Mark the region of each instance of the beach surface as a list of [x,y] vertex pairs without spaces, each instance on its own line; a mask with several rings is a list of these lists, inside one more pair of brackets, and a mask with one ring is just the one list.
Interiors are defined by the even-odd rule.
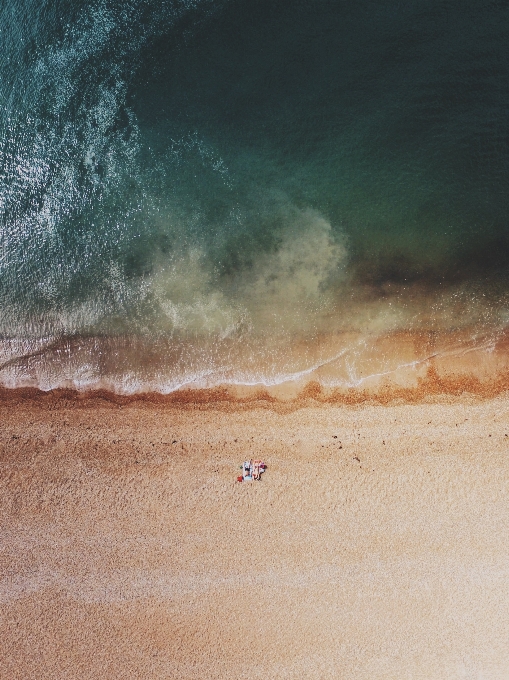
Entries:
[[[505,679],[509,678],[509,399],[504,393],[490,400],[475,396],[431,396],[412,404],[392,400],[385,404],[324,404],[310,398],[296,402],[213,400],[208,403],[161,403],[139,400],[122,403],[99,396],[80,399],[67,395],[13,395],[0,400],[0,677],[12,680],[116,679],[347,679]],[[236,483],[243,459],[260,457],[269,465],[260,483]]]

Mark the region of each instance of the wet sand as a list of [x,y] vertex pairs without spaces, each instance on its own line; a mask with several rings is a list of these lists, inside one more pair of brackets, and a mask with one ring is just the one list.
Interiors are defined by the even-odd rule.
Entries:
[[[398,679],[508,678],[509,667],[509,397],[429,396],[416,403],[354,404],[319,403],[311,393],[304,402],[280,404],[269,400],[161,403],[94,398],[81,400],[68,396],[36,398],[25,394],[0,401],[0,677],[11,679],[171,679]],[[235,481],[243,458],[263,456],[269,467],[260,483],[240,484]]]
[[78,336],[30,341],[0,338],[0,401],[4,388],[37,389],[53,392],[65,389],[77,391],[101,391],[125,397],[147,393],[155,400],[163,394],[170,401],[186,401],[186,393],[193,392],[192,400],[202,401],[210,390],[226,390],[230,396],[243,398],[258,393],[262,387],[267,396],[280,400],[295,400],[310,383],[321,385],[326,400],[343,403],[347,394],[354,401],[365,401],[367,393],[376,400],[393,399],[396,391],[405,401],[420,400],[428,394],[460,394],[465,391],[487,397],[509,391],[509,332],[505,328],[469,326],[456,330],[432,330],[371,333],[353,332],[326,333],[306,340],[295,337],[288,346],[288,339],[272,338],[271,344],[261,337],[252,345],[234,340],[212,348],[206,343],[156,338],[153,342],[134,336]]

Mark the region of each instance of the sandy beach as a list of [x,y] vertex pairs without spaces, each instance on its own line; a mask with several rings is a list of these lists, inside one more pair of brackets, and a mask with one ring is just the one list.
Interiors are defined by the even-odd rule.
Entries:
[[[0,540],[0,677],[12,680],[115,679],[368,679],[504,679],[509,677],[509,397],[502,394],[492,400],[471,396],[431,396],[412,404],[322,404],[310,398],[300,403],[213,401],[209,403],[122,403],[98,397],[85,399],[20,394],[1,400]],[[262,456],[269,466],[260,483],[236,483],[243,459]]]

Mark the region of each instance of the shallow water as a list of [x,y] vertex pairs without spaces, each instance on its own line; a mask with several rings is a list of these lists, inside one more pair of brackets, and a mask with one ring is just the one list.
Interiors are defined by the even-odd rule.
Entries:
[[255,383],[274,384],[312,374],[327,384],[354,386],[366,371],[374,375],[430,356],[420,340],[408,355],[397,342],[377,362],[370,358],[383,340],[409,331],[433,344],[439,333],[442,351],[459,350],[493,351],[509,320],[508,242],[508,42],[509,11],[503,3],[376,2],[249,2],[239,0],[40,2],[6,0],[0,9],[2,45],[0,60],[0,288],[1,382],[6,385],[105,385],[124,391],[171,390],[186,384]]

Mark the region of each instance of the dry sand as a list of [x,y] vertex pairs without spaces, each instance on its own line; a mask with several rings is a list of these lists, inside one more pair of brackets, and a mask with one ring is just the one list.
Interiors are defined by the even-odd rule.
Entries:
[[[342,406],[309,402],[295,407],[264,402],[185,405],[137,402],[121,405],[101,399],[8,399],[1,402],[0,579],[0,677],[7,680],[128,679],[391,679],[509,679],[509,397],[491,399],[434,397],[434,403]],[[235,481],[243,458],[260,455],[269,465],[261,483],[240,484]]]

